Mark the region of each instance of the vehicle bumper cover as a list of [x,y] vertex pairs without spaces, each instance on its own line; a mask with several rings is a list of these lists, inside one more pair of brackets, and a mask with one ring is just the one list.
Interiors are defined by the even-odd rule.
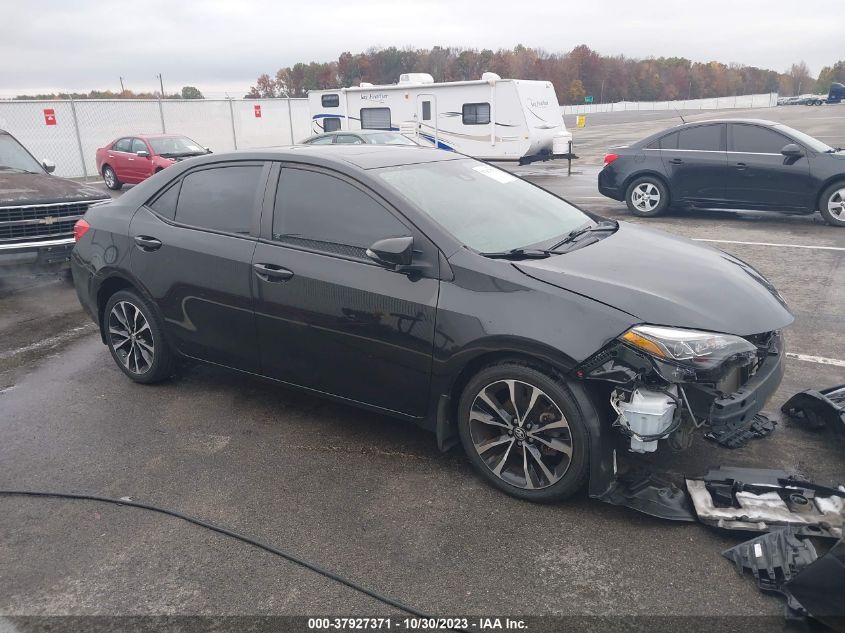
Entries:
[[771,355],[765,359],[753,377],[735,392],[714,400],[709,417],[710,427],[715,427],[738,424],[749,420],[760,411],[779,386],[783,377],[785,368],[785,352],[782,342],[776,355]]
[[5,265],[36,264],[41,265],[64,263],[68,261],[74,245],[74,239],[70,237],[57,239],[26,242],[20,242],[8,244],[0,244],[0,266]]

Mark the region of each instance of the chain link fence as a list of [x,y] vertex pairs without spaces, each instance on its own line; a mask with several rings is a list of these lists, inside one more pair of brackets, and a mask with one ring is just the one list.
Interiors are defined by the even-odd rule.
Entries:
[[778,93],[761,93],[763,94],[741,95],[713,98],[647,102],[630,102],[624,101],[613,103],[594,103],[562,106],[562,111],[564,115],[612,112],[669,110],[699,110],[745,108],[772,107],[777,105]]
[[182,134],[215,151],[287,145],[302,141],[310,135],[310,117],[307,99],[203,100],[124,100],[92,100],[0,101],[0,128],[13,134],[38,160],[49,159],[56,163],[56,175],[66,177],[84,177],[97,176],[95,150],[122,136],[159,133]]

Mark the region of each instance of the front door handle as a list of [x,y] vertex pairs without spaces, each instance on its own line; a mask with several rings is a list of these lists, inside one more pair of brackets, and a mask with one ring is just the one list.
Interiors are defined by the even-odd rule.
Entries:
[[670,159],[669,162],[676,165],[683,164],[683,160],[679,158],[672,158],[674,159]]
[[253,266],[256,276],[263,281],[273,283],[285,282],[293,277],[294,273],[287,269],[273,264],[259,263],[255,263]]
[[745,170],[747,166],[747,164],[743,162],[737,162],[735,166],[737,170]]
[[158,250],[162,246],[162,242],[154,237],[139,235],[134,238],[136,245],[143,250],[149,252]]

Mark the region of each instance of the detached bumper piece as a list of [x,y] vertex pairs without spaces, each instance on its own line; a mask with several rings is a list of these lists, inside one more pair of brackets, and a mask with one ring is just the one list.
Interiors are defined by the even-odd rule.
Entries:
[[810,389],[798,393],[790,398],[780,409],[783,413],[813,429],[826,427],[845,433],[845,384],[840,386],[818,391]]
[[705,434],[705,438],[709,439],[726,448],[738,448],[745,445],[752,439],[766,437],[774,431],[777,423],[759,412],[747,421],[736,420],[715,425],[711,422],[711,429]]
[[702,523],[723,529],[764,532],[787,527],[802,535],[835,538],[842,538],[845,521],[845,488],[836,489],[795,479],[783,471],[743,468],[722,468],[711,471],[701,479],[686,479],[686,485],[698,518]]

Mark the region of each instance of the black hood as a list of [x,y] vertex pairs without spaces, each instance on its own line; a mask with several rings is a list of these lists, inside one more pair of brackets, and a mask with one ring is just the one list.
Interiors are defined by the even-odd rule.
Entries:
[[70,202],[92,201],[110,199],[109,195],[102,191],[90,186],[42,173],[25,173],[9,170],[0,169],[0,206],[13,206]]
[[765,278],[744,262],[720,251],[662,232],[622,222],[614,234],[598,242],[566,254],[539,260],[521,261],[514,264],[520,271],[539,280],[586,296],[629,313],[646,323],[711,331],[745,336],[783,328],[794,320],[782,298]]

